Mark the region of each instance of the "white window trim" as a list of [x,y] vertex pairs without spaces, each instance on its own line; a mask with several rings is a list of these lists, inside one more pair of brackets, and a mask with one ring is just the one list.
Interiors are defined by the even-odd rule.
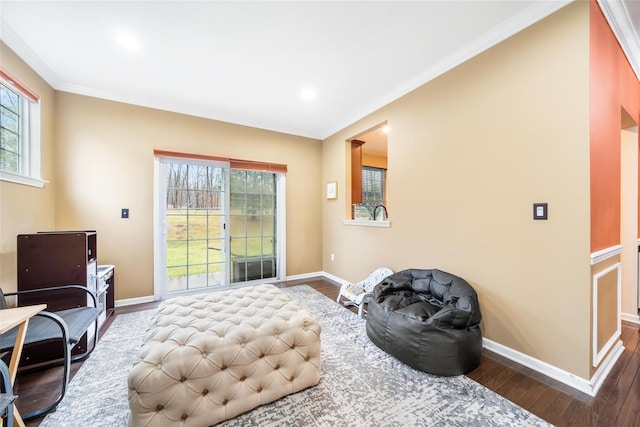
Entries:
[[20,142],[22,149],[28,151],[27,156],[21,155],[21,173],[15,173],[10,171],[0,170],[0,180],[39,188],[43,188],[48,181],[41,179],[41,111],[40,103],[32,101],[10,82],[5,79],[0,79],[9,87],[19,94],[23,109],[27,114],[21,118],[23,121],[22,125],[23,131]]
[[43,188],[49,181],[43,180],[42,179],[13,173],[8,171],[4,171],[0,170],[0,180],[39,188]]

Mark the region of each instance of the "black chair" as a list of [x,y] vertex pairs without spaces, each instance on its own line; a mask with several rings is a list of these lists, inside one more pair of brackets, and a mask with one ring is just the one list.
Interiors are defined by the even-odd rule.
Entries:
[[14,422],[13,407],[13,403],[18,396],[13,395],[10,374],[7,365],[0,359],[0,418],[5,420],[1,423],[5,427],[13,427]]
[[[55,312],[43,311],[34,316],[29,322],[24,343],[25,348],[30,345],[58,341],[62,343],[63,356],[62,363],[64,367],[61,392],[55,402],[41,409],[28,413],[21,418],[26,421],[41,416],[55,409],[62,400],[66,392],[69,381],[71,363],[87,358],[96,346],[98,337],[98,321],[101,311],[97,306],[96,297],[87,287],[78,285],[68,285],[14,292],[4,294],[0,288],[0,309],[8,308],[5,296],[18,296],[28,294],[43,293],[41,302],[46,304],[46,298],[44,293],[53,291],[66,293],[85,292],[94,305],[72,308]],[[94,332],[92,345],[82,354],[72,356],[72,351],[93,323]],[[0,336],[0,354],[12,351],[18,331],[16,327]],[[38,367],[60,364],[60,360],[56,359]]]

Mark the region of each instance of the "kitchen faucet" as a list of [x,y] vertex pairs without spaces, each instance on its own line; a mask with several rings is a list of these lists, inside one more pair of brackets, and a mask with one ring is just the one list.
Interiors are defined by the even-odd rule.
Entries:
[[382,220],[384,221],[388,219],[388,213],[386,208],[383,204],[379,204],[374,208],[373,213],[373,219],[376,220],[377,220],[377,214],[378,208],[382,208]]

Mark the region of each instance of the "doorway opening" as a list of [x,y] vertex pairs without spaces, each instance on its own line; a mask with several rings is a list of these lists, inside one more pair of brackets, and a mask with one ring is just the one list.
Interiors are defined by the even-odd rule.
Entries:
[[620,206],[621,218],[620,222],[621,228],[620,243],[622,247],[621,252],[621,316],[626,318],[640,316],[640,241],[638,237],[638,195],[640,190],[638,185],[639,155],[638,125],[626,111],[622,108],[620,137],[621,157],[621,202]]
[[384,215],[384,220],[388,214],[387,207],[388,188],[387,181],[387,169],[388,163],[387,158],[388,136],[389,128],[386,121],[348,140],[350,146],[351,160],[350,164],[351,190],[351,219],[379,219],[376,215]]

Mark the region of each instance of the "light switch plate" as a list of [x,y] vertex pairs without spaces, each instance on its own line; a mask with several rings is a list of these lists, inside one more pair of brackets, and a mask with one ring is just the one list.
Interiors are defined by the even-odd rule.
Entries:
[[546,203],[534,203],[533,206],[533,219],[536,220],[547,220],[548,218],[548,204]]
[[125,219],[129,218],[129,209],[127,208],[123,208],[121,211],[121,218]]

